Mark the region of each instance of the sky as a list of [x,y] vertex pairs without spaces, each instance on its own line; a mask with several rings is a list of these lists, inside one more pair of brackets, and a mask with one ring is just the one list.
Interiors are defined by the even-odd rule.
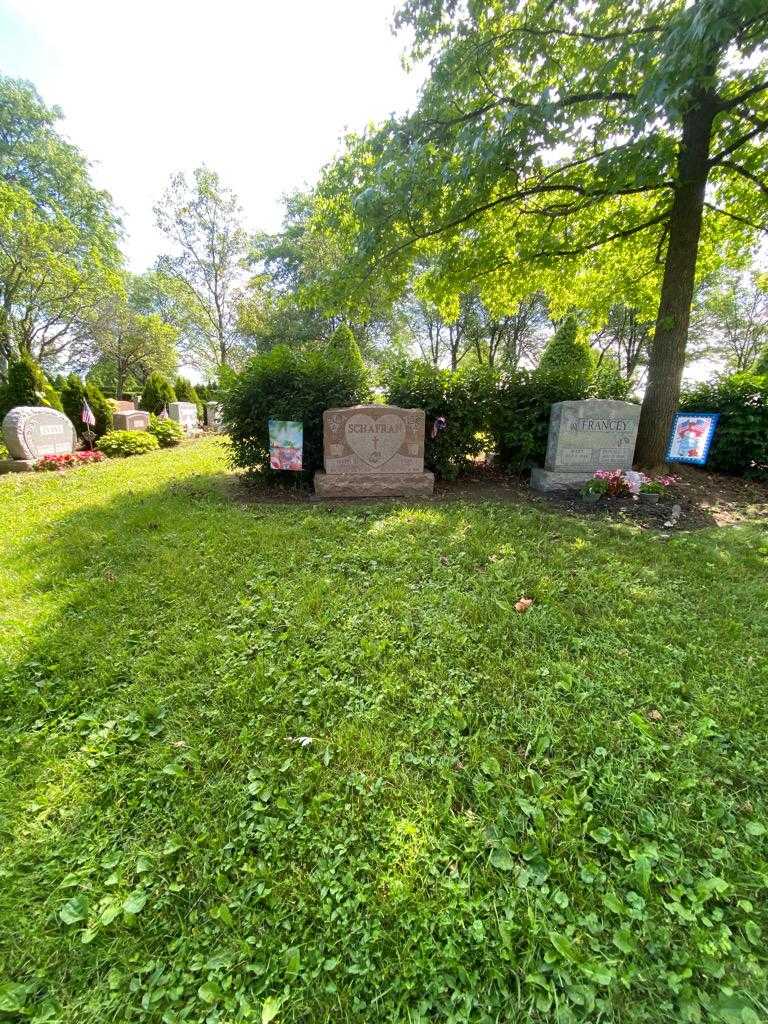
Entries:
[[395,0],[163,0],[118,3],[114,0],[0,0],[0,72],[32,81],[47,103],[59,105],[66,116],[59,129],[91,160],[93,181],[112,193],[126,229],[124,248],[131,270],[139,272],[151,265],[164,246],[151,212],[172,174],[207,164],[240,196],[247,230],[276,230],[281,222],[281,196],[315,180],[322,166],[338,152],[343,133],[414,105],[420,78],[403,70],[401,59],[407,40],[390,32]]

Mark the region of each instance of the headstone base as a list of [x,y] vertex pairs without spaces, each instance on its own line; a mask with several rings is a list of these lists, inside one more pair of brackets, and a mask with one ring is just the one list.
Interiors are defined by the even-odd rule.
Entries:
[[434,486],[434,474],[430,472],[413,473],[329,474],[318,470],[314,477],[315,492],[319,497],[342,498],[399,496],[429,496],[433,494]]
[[533,467],[531,471],[530,485],[532,489],[544,492],[562,490],[572,488],[578,488],[592,478],[593,474],[590,470],[572,471],[543,469],[539,467]]
[[35,460],[9,459],[0,460],[0,475],[11,473],[16,473],[29,472],[34,470]]

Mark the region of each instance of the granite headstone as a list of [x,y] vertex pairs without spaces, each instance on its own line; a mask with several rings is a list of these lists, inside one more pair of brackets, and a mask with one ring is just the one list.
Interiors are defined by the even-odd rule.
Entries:
[[632,466],[641,406],[629,402],[609,400],[584,400],[554,403],[551,412],[545,468],[534,467],[531,476],[531,487],[544,491],[579,486],[591,478],[595,471],[616,469],[629,470]]
[[76,434],[74,426],[64,413],[45,407],[18,406],[9,411],[3,421],[3,438],[11,459],[3,460],[0,472],[17,472],[32,468],[35,462],[46,455],[68,454],[74,451],[76,443]]
[[113,425],[115,430],[147,430],[149,423],[149,413],[143,410],[133,410],[121,411],[115,412],[113,416]]
[[222,416],[222,404],[215,401],[210,401],[205,404],[205,421],[207,426],[220,432],[223,431]]
[[173,402],[168,405],[169,417],[179,423],[182,427],[187,435],[196,434],[198,430],[197,408],[195,403],[183,402]]
[[323,415],[324,437],[324,472],[315,473],[315,490],[319,496],[342,497],[432,494],[434,486],[434,474],[424,471],[425,414],[423,409],[410,409],[381,405],[361,405],[352,407],[326,410]]

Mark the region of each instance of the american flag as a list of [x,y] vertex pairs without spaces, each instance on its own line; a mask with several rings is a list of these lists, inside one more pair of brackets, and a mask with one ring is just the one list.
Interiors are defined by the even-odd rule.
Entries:
[[81,415],[82,422],[88,426],[94,426],[96,423],[96,418],[87,401],[84,399]]

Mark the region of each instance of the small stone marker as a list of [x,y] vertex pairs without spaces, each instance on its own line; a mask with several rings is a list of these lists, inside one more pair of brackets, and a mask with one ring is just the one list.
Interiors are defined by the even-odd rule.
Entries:
[[74,426],[64,413],[45,407],[32,407],[21,406],[10,409],[3,421],[3,437],[11,459],[0,461],[0,472],[23,472],[33,468],[35,462],[46,455],[68,454],[74,451],[76,443],[76,434]]
[[221,432],[223,431],[222,416],[222,404],[215,401],[210,401],[205,404],[205,421],[207,426]]
[[183,402],[173,402],[168,405],[169,417],[179,423],[180,423],[186,434],[191,435],[198,432],[197,408],[195,403]]
[[113,416],[113,425],[115,430],[147,430],[149,423],[149,413],[143,410],[137,410],[116,411]]
[[316,494],[325,497],[346,497],[416,495],[433,494],[434,474],[424,471],[425,413],[423,409],[406,409],[376,404],[326,410],[323,415],[324,433],[324,472],[317,472],[314,479]]
[[580,486],[593,476],[595,471],[616,469],[629,470],[632,466],[641,406],[628,402],[609,400],[564,401],[552,405],[545,468],[534,467],[531,474],[531,486],[536,490],[547,491]]

